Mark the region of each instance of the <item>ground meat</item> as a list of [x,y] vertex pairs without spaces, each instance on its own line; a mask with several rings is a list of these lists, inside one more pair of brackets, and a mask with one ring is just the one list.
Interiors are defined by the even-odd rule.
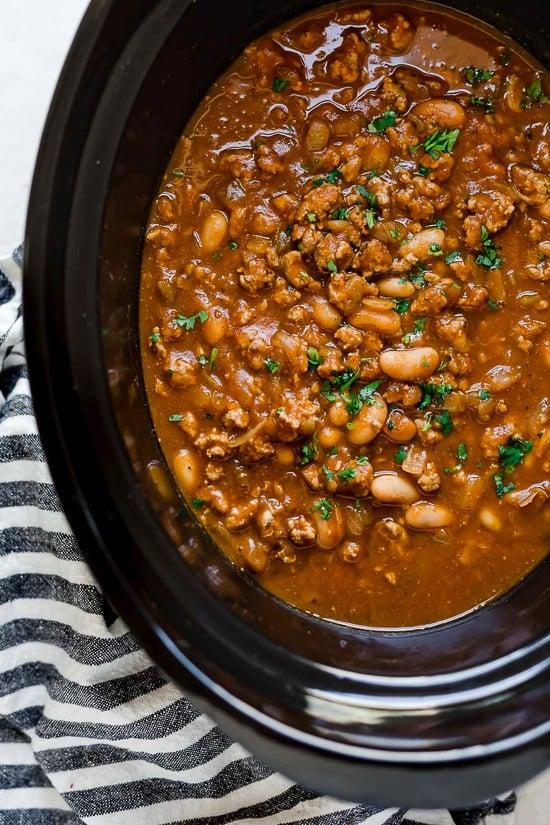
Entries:
[[274,145],[270,145],[266,143],[258,144],[255,150],[257,167],[266,175],[273,175],[278,173],[284,171],[286,164],[284,157],[289,148],[286,144],[282,144],[280,140]]
[[363,339],[363,333],[359,330],[346,324],[335,331],[334,338],[341,344],[343,351],[349,351],[360,348]]
[[343,368],[342,354],[336,347],[331,346],[322,349],[323,362],[317,369],[318,375],[323,378],[329,378],[336,372],[340,372]]
[[519,196],[523,201],[532,206],[542,206],[550,197],[550,176],[543,173],[535,171],[532,167],[518,164],[512,167],[510,177],[517,191]]
[[353,255],[353,251],[348,241],[335,235],[329,233],[322,238],[317,245],[314,252],[314,258],[317,265],[320,270],[329,271],[331,264],[335,265],[340,269],[346,269],[352,261]]
[[455,376],[465,375],[472,371],[472,357],[461,352],[452,351],[447,364],[447,369]]
[[321,490],[323,486],[320,475],[320,469],[315,465],[311,464],[302,468],[302,475],[306,483],[310,489],[316,492]]
[[335,273],[330,279],[328,289],[329,300],[346,316],[354,312],[359,306],[363,297],[369,292],[368,284],[364,278],[358,275],[349,275],[345,273]]
[[228,530],[233,531],[242,529],[250,523],[258,508],[258,503],[257,499],[253,499],[250,501],[245,503],[232,506],[227,515],[224,522],[225,526]]
[[[272,299],[277,306],[282,307],[291,307],[300,299],[301,293],[287,283],[285,279],[279,276],[275,281],[274,288],[272,294]],[[312,280],[311,280],[311,286],[318,283]]]
[[408,106],[408,102],[406,94],[403,88],[389,76],[385,76],[383,82],[381,92],[381,98],[388,106],[390,108],[400,113],[405,112]]
[[479,307],[486,303],[489,294],[487,288],[473,283],[467,283],[464,287],[458,301],[458,306],[469,309],[474,309]]
[[244,182],[250,181],[257,171],[257,169],[254,155],[250,152],[241,151],[239,152],[224,152],[220,160],[220,168],[231,172],[234,177]]
[[199,370],[199,365],[193,352],[183,352],[171,351],[165,361],[165,371],[168,377],[168,381],[173,388],[180,389],[184,389],[192,386],[196,383]]
[[399,177],[400,187],[394,192],[392,202],[396,209],[405,210],[413,220],[426,221],[432,219],[435,213],[444,209],[449,205],[451,198],[450,193],[436,182],[419,175],[412,176],[409,172],[403,172]]
[[321,232],[316,229],[310,224],[306,226],[295,224],[291,233],[292,240],[297,243],[300,253],[309,254],[313,252],[317,244],[321,239],[323,237]]
[[422,315],[437,315],[447,307],[456,303],[460,293],[452,280],[444,278],[432,285],[420,291],[411,305],[411,313]]
[[229,435],[225,430],[213,429],[208,431],[204,431],[195,438],[193,443],[199,449],[205,452],[208,458],[221,460],[227,458],[233,452],[229,442]]
[[242,255],[243,265],[239,272],[239,282],[242,288],[253,295],[262,289],[272,286],[275,278],[275,273],[273,269],[268,266],[265,259],[256,255],[255,253],[245,250]]
[[364,277],[369,277],[376,273],[386,272],[390,269],[392,261],[392,256],[387,247],[377,239],[372,239],[365,244],[355,256],[353,263],[353,267],[360,270]]
[[264,339],[260,337],[254,328],[247,329],[245,328],[237,333],[236,340],[247,364],[254,370],[260,370],[264,368],[264,363],[272,348]]
[[317,535],[315,527],[310,520],[303,515],[299,515],[291,517],[287,520],[286,525],[288,532],[288,539],[295,545],[300,547],[313,544],[316,540]]
[[485,226],[490,235],[506,227],[515,211],[515,205],[511,196],[503,192],[496,190],[470,196],[467,201],[467,207],[473,214],[464,219],[464,230],[465,242],[470,249],[479,250],[484,246],[481,236],[481,227]]
[[503,446],[514,433],[516,428],[511,424],[507,423],[491,427],[485,429],[481,439],[481,448],[484,456],[488,459],[497,459],[499,455],[498,447]]
[[230,428],[244,429],[248,426],[250,418],[248,412],[243,409],[240,405],[234,404],[227,410],[222,419],[225,427]]
[[426,493],[434,492],[438,490],[441,484],[441,480],[439,475],[433,462],[428,461],[422,474],[418,477],[417,482],[418,486]]
[[435,321],[435,329],[436,333],[440,339],[450,344],[461,352],[467,352],[470,348],[470,343],[468,337],[468,325],[466,319],[463,315],[446,315],[439,318]]
[[238,451],[240,458],[247,463],[256,463],[272,456],[275,452],[275,448],[267,436],[262,433],[258,433],[243,444],[239,446]]
[[422,398],[422,391],[417,385],[396,381],[389,381],[382,394],[386,402],[390,404],[400,403],[406,407],[413,407],[419,404]]
[[227,513],[229,509],[229,504],[225,493],[220,489],[213,488],[209,486],[204,486],[198,492],[198,497],[209,505],[215,511],[223,515]]
[[342,47],[338,51],[333,59],[329,62],[328,69],[328,73],[332,79],[345,83],[355,83],[360,80],[362,71],[363,58],[366,51],[366,44],[360,40],[356,33],[352,32],[345,37]]
[[324,219],[339,203],[341,199],[341,193],[339,187],[331,184],[324,184],[324,185],[314,188],[304,197],[297,210],[297,220],[300,221],[308,220],[307,215],[311,213],[319,220]]
[[199,424],[196,415],[190,411],[185,411],[182,415],[181,421],[179,421],[178,425],[190,438],[194,438],[198,435],[199,429]]
[[318,400],[309,398],[309,390],[307,388],[296,394],[288,390],[284,392],[275,417],[277,438],[281,441],[286,442],[292,441],[303,436],[312,434],[319,419],[320,408]]

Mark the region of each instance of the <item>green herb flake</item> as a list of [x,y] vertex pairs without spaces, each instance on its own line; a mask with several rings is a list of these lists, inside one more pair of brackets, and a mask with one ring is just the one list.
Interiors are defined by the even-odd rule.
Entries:
[[348,213],[348,209],[346,208],[341,208],[334,210],[331,216],[332,220],[347,220]]
[[160,332],[156,331],[149,336],[150,343],[153,345],[157,345],[160,341]]
[[307,349],[308,367],[310,369],[315,369],[324,363],[324,358],[321,356],[316,348],[311,347]]
[[335,372],[330,380],[330,382],[333,386],[338,388],[341,392],[349,389],[358,378],[358,373],[351,368],[347,368],[341,372]]
[[325,380],[322,385],[320,392],[322,396],[326,398],[329,402],[333,402],[337,400],[338,397],[336,391],[335,393],[329,380]]
[[389,233],[392,239],[394,240],[398,240],[399,236],[399,232],[395,227],[391,227],[393,228],[390,228]]
[[374,394],[382,382],[382,380],[375,380],[361,387],[357,393],[351,393],[346,408],[348,413],[353,416],[357,414],[364,405],[371,406],[375,403],[376,400]]
[[499,306],[498,302],[497,302],[492,299],[488,299],[487,304],[488,309],[493,312],[495,312],[499,310]]
[[330,272],[334,273],[338,273],[338,268],[334,260],[329,260],[327,263],[327,268]]
[[431,170],[432,172],[431,168],[421,164],[419,164],[418,169],[417,171],[419,176],[426,177],[430,174]]
[[299,462],[300,465],[305,465],[310,463],[314,460],[317,455],[319,450],[316,436],[314,435],[311,440],[311,441],[301,446],[301,456]]
[[434,416],[436,423],[438,423],[444,435],[450,434],[454,429],[454,424],[452,418],[450,414],[447,410],[444,410]]
[[377,213],[372,209],[367,209],[365,212],[365,221],[368,228],[372,230],[376,224],[377,220]]
[[491,80],[495,73],[495,72],[489,69],[484,69],[471,66],[463,68],[461,72],[464,78],[469,85],[474,86],[478,85],[481,83]]
[[499,461],[506,473],[510,473],[523,462],[525,456],[532,450],[533,444],[532,440],[524,440],[518,437],[511,437],[508,441],[506,445],[499,445],[498,449],[499,453]]
[[331,517],[333,508],[333,504],[328,498],[323,498],[318,500],[313,504],[312,508],[312,512],[319,511],[320,516],[322,520],[327,520]]
[[204,499],[200,498],[193,498],[191,502],[193,507],[196,509],[200,509],[206,505],[206,501]]
[[231,251],[234,251],[238,249],[238,243],[236,240],[232,239],[228,241],[228,246]]
[[357,191],[363,198],[367,200],[370,208],[375,209],[377,208],[377,198],[376,194],[369,191],[362,185],[357,185],[356,187]]
[[459,250],[455,250],[450,252],[446,255],[444,260],[446,264],[450,264],[458,262],[462,260]]
[[452,152],[460,133],[459,128],[453,130],[447,129],[433,131],[422,143],[410,147],[410,151],[414,154],[421,146],[435,161],[443,154]]
[[355,460],[357,461],[356,462],[359,466],[363,466],[368,463],[368,456],[364,455],[359,455]]
[[369,133],[379,133],[384,132],[387,128],[395,126],[397,118],[397,113],[392,110],[388,110],[381,115],[375,118],[368,124],[367,129]]
[[168,421],[172,423],[178,423],[182,421],[184,416],[182,415],[184,414],[172,414],[168,416]]
[[502,50],[499,55],[498,57],[498,61],[501,66],[505,67],[509,65],[510,59],[510,54],[507,50]]
[[290,81],[286,79],[279,76],[274,77],[272,87],[274,92],[280,93],[289,85]]
[[460,442],[457,447],[457,451],[456,452],[459,462],[464,463],[468,458],[468,450],[466,445],[464,442]]
[[481,234],[481,239],[483,247],[483,251],[476,256],[476,263],[482,265],[491,270],[496,269],[501,267],[503,260],[499,255],[492,239],[485,225],[482,225],[480,230]]
[[307,219],[310,223],[313,223],[317,221],[317,217],[316,213],[312,212],[308,212],[306,215]]
[[443,251],[441,246],[437,243],[431,243],[429,249],[430,253],[434,256],[441,256],[443,255]]
[[418,337],[424,332],[427,322],[427,317],[422,317],[415,320],[413,328],[411,332],[405,334],[402,338],[403,343],[407,345],[413,340]]
[[325,180],[328,183],[334,184],[343,176],[339,169],[335,168],[326,175]]
[[349,482],[351,480],[356,477],[356,473],[355,469],[351,467],[347,467],[337,472],[337,477],[345,483]]
[[401,446],[394,454],[394,460],[401,466],[405,460],[407,456],[407,451],[405,447]]
[[493,478],[497,497],[500,498],[516,489],[516,485],[512,482],[505,484],[504,483],[502,475],[495,474]]
[[426,285],[425,276],[427,271],[427,267],[424,263],[418,262],[411,271],[410,276],[410,281],[418,290]]
[[494,112],[494,102],[492,97],[490,96],[481,97],[472,95],[469,99],[470,104],[484,109],[487,114]]
[[397,298],[399,299],[395,299],[395,311],[399,314],[404,314],[409,310],[410,306],[410,301],[402,298]]
[[180,178],[185,177],[186,172],[180,168],[176,168],[171,171],[172,176]]
[[445,219],[440,217],[439,217],[435,220],[433,225],[437,228],[441,229],[445,229],[447,225]]
[[421,401],[418,405],[418,410],[423,410],[432,405],[441,406],[448,394],[452,392],[453,388],[452,385],[441,383],[442,384],[428,383],[420,383],[419,385],[423,394]]
[[483,401],[489,400],[491,397],[491,392],[487,390],[482,388],[479,392],[478,395],[479,399]]
[[266,369],[269,373],[273,374],[277,373],[280,367],[279,363],[270,357],[267,357],[264,361],[264,365]]
[[325,465],[322,465],[322,470],[327,480],[328,481],[332,481],[336,474]]
[[524,97],[521,104],[522,108],[528,108],[535,104],[542,104],[547,103],[549,99],[543,92],[541,77],[537,75],[529,86],[524,87]]
[[178,315],[174,319],[173,324],[187,331],[191,331],[195,329],[195,326],[198,320],[203,325],[209,317],[207,311],[202,310],[191,316]]

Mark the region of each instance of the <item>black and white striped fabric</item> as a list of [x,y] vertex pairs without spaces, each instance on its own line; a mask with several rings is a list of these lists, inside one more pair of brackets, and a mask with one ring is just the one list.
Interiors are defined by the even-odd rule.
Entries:
[[385,810],[315,796],[255,761],[241,746],[229,740],[207,717],[199,713],[157,670],[119,618],[113,616],[86,564],[61,509],[44,458],[33,415],[22,339],[20,250],[0,265],[0,821],[5,825],[68,825],[85,822],[95,825],[158,825],[166,823],[202,823],[210,825],[285,825],[289,823],[316,825],[399,825],[476,825],[488,817],[492,825],[515,807],[514,795],[465,812]]

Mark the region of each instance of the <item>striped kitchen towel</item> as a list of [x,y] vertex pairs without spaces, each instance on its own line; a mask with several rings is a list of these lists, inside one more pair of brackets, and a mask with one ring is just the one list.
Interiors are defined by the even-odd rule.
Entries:
[[0,267],[0,824],[9,825],[66,825],[85,822],[95,825],[157,825],[161,823],[202,823],[210,825],[283,825],[297,822],[312,825],[410,825],[415,822],[436,825],[476,825],[487,817],[495,825],[514,808],[515,795],[463,812],[386,810],[316,796],[255,761],[240,745],[231,741],[160,674],[120,619],[113,615],[84,560],[63,513],[50,478],[33,415],[22,337],[20,250]]

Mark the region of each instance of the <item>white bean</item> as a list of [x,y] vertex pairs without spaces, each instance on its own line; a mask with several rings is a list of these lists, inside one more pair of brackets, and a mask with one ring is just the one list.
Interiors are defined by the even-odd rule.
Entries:
[[383,472],[376,475],[371,486],[371,494],[379,501],[384,503],[397,505],[406,504],[411,504],[420,498],[419,494],[414,484],[408,479],[402,477],[393,472]]
[[305,140],[305,145],[308,152],[324,150],[330,138],[330,128],[325,122],[318,120],[313,120],[308,129]]
[[453,523],[454,519],[452,512],[445,505],[424,501],[419,501],[410,506],[405,513],[405,520],[408,526],[417,530],[435,530],[449,526]]
[[422,230],[414,235],[413,237],[402,244],[399,249],[399,255],[403,258],[408,255],[412,255],[421,260],[427,258],[435,252],[440,250],[445,240],[445,234],[442,229],[431,227]]
[[201,327],[201,333],[205,341],[210,345],[214,345],[220,342],[226,336],[228,324],[227,312],[224,308],[214,307],[208,311],[208,318]]
[[394,409],[390,414],[387,420],[383,430],[385,436],[392,441],[399,443],[406,443],[413,440],[417,434],[417,426],[414,421],[398,409]]
[[342,316],[334,306],[323,298],[318,298],[313,301],[313,317],[317,324],[323,329],[331,331],[338,329],[342,320]]
[[499,517],[491,510],[487,508],[483,508],[479,513],[479,518],[482,525],[486,528],[494,532],[499,532],[502,528],[502,523]]
[[414,381],[427,378],[433,374],[440,362],[439,353],[431,347],[416,347],[416,348],[397,350],[386,350],[381,353],[379,359],[380,367],[387,376],[401,381]]
[[386,403],[380,394],[376,393],[373,395],[374,403],[370,405],[364,404],[351,423],[351,429],[348,429],[348,440],[353,444],[357,446],[368,443],[374,439],[381,431],[386,421],[388,412]]
[[408,298],[415,294],[415,288],[413,284],[400,277],[391,277],[387,278],[382,278],[376,282],[380,295],[393,298]]
[[173,459],[172,466],[175,479],[180,489],[184,494],[189,495],[196,490],[200,482],[200,465],[198,457],[194,452],[187,448],[181,448]]
[[217,250],[222,244],[226,236],[228,225],[228,219],[224,212],[216,210],[207,215],[202,226],[200,233],[200,238],[203,251],[207,253],[211,253]]
[[367,307],[361,307],[350,316],[349,320],[350,324],[362,330],[371,329],[375,329],[383,335],[393,336],[401,333],[401,320],[399,314],[393,310],[381,310],[371,309]]
[[317,544],[324,549],[331,549],[341,542],[345,533],[345,524],[342,512],[340,507],[333,507],[329,519],[322,519],[320,510],[313,510],[313,518],[317,532]]
[[457,102],[452,100],[441,98],[436,98],[423,101],[415,105],[411,111],[411,116],[423,119],[431,124],[436,124],[440,127],[450,129],[461,128],[465,120],[465,112],[462,106]]

